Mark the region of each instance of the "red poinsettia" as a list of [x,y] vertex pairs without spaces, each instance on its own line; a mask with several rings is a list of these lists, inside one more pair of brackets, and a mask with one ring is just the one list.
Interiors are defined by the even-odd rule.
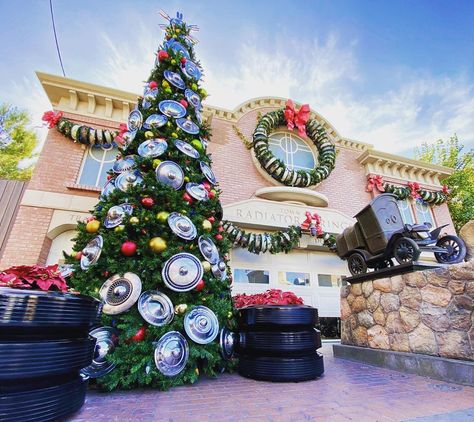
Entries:
[[239,294],[233,297],[234,303],[235,308],[239,309],[247,306],[258,305],[302,305],[303,301],[302,298],[298,297],[292,292],[284,292],[278,289],[271,289],[259,294],[248,295],[246,294]]
[[58,265],[52,265],[44,267],[34,265],[32,266],[15,266],[0,272],[0,287],[23,288],[27,289],[32,288],[38,288],[45,291],[56,289],[63,292],[68,290],[67,283],[58,270]]
[[50,129],[56,126],[56,125],[62,117],[62,112],[58,111],[57,112],[53,111],[48,111],[43,114],[42,120],[48,123],[48,128]]

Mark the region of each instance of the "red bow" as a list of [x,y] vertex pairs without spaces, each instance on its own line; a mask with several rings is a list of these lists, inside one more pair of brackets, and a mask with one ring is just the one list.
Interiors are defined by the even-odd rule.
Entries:
[[306,217],[305,221],[299,226],[303,230],[309,230],[313,236],[315,236],[313,235],[319,236],[323,234],[323,231],[321,225],[321,220],[320,216],[316,213],[312,214],[308,211],[305,213]]
[[413,199],[416,199],[421,197],[418,191],[420,188],[419,184],[416,182],[409,182],[408,185],[409,189],[411,190],[410,195]]
[[48,128],[50,129],[54,127],[62,117],[62,112],[58,111],[56,112],[52,111],[48,111],[43,114],[42,120],[46,122],[48,122]]
[[446,196],[450,195],[450,190],[448,186],[447,185],[443,185],[442,190],[442,191]]
[[122,123],[119,126],[119,133],[115,136],[114,140],[116,143],[120,143],[121,145],[125,144],[125,140],[123,138],[123,134],[128,131],[128,128],[126,124]]
[[366,188],[366,192],[372,192],[375,186],[379,192],[384,192],[385,190],[383,186],[383,180],[382,176],[378,175],[377,176],[373,175],[369,175],[368,178],[368,182]]
[[310,113],[310,109],[308,104],[301,105],[303,106],[297,111],[292,100],[288,99],[286,103],[286,107],[284,111],[284,115],[286,120],[288,129],[293,130],[295,126],[298,130],[298,134],[301,136],[306,136],[306,130],[305,125],[309,119]]

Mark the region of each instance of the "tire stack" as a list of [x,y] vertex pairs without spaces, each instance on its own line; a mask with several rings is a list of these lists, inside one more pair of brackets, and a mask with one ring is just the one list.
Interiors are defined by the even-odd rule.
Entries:
[[239,358],[238,371],[241,375],[252,379],[279,382],[292,382],[312,380],[322,375],[324,371],[323,356],[316,351],[321,347],[321,332],[314,327],[318,324],[318,314],[317,309],[307,306],[291,305],[265,305],[263,306],[251,306],[240,309],[238,318],[239,330],[238,352]]
[[101,310],[100,302],[87,296],[55,292],[31,291],[6,288],[0,288],[0,421],[42,422],[59,420],[81,408],[85,399],[87,383],[78,372],[92,363],[96,339],[88,335],[90,327],[97,323]]

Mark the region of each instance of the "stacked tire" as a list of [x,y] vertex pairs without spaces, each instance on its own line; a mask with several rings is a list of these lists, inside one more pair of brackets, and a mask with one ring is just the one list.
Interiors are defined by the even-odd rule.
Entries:
[[101,310],[100,302],[88,296],[54,292],[32,291],[4,288],[0,288],[0,421],[39,422],[56,421],[78,410],[84,403],[88,383],[80,374],[80,370],[90,365],[93,359],[96,339],[88,335],[90,327],[98,322]]
[[307,306],[289,305],[266,305],[264,306],[250,306],[239,310],[238,320],[239,328],[238,354],[239,358],[238,371],[241,375],[252,379],[279,382],[294,382],[312,380],[322,375],[324,371],[323,356],[316,351],[321,347],[321,334],[315,327],[318,323],[318,314],[317,309]]

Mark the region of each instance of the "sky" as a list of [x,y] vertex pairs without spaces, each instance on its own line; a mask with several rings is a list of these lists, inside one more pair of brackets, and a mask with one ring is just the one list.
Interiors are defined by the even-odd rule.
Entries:
[[[474,146],[474,2],[470,0],[398,0],[386,1],[364,0],[218,1],[86,0],[53,0],[56,27],[66,76],[74,79],[139,93],[153,65],[155,53],[164,36],[157,24],[166,22],[157,14],[161,8],[173,16],[177,10],[184,13],[185,21],[199,26],[196,54],[204,70],[204,86],[209,94],[207,104],[230,109],[251,98],[265,96],[278,96],[306,103],[330,122],[342,136],[372,144],[379,150],[412,157],[416,146],[456,134],[468,149]],[[34,72],[38,71],[62,75],[55,45],[48,0],[0,1],[0,100],[29,110],[35,127],[41,127],[41,113],[52,108]]]

